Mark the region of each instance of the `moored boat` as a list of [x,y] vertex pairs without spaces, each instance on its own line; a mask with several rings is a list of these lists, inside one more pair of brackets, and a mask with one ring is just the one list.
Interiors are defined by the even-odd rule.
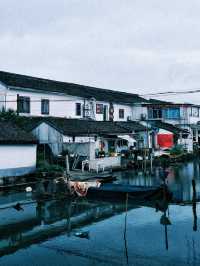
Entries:
[[143,200],[147,200],[164,199],[162,198],[170,199],[172,195],[166,186],[152,186],[148,187],[140,186],[136,186],[120,184],[102,184],[101,186],[97,187],[89,187],[87,193],[86,197],[88,198],[99,199],[120,200],[125,200],[128,196],[129,200],[134,200],[138,199]]

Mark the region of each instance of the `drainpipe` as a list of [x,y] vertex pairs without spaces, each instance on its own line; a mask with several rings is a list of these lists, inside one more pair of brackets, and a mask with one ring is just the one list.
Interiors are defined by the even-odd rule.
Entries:
[[5,112],[7,108],[6,104],[7,106],[7,93],[5,93],[4,102],[4,108]]

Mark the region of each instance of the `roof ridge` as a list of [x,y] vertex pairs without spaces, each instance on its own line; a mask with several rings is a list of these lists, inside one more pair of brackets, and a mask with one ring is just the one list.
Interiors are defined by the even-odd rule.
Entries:
[[139,94],[122,91],[115,90],[111,89],[102,88],[88,85],[81,84],[69,82],[56,80],[45,78],[38,77],[34,76],[27,75],[16,73],[0,70],[0,73],[7,75],[11,75],[24,78],[40,81],[47,82],[53,82],[59,84],[71,86],[76,86],[83,87],[91,89],[96,89],[107,92],[116,93],[126,95],[128,96],[129,95],[142,98],[142,97],[139,96]]

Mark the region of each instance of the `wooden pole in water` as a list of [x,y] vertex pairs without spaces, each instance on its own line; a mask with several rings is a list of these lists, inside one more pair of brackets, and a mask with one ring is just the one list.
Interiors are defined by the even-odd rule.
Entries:
[[152,152],[150,156],[151,168],[151,175],[153,171],[153,159]]
[[67,154],[66,157],[66,174],[69,175],[70,174],[69,165],[69,158]]
[[193,201],[192,206],[192,207],[194,219],[193,227],[193,231],[197,231],[197,219],[196,204],[196,183],[194,179],[192,180],[193,194],[192,203]]
[[127,240],[126,236],[127,230],[127,219],[128,203],[128,193],[126,193],[125,209],[125,220],[124,235],[124,240],[125,248],[126,262],[128,266],[129,264],[128,249],[127,244]]

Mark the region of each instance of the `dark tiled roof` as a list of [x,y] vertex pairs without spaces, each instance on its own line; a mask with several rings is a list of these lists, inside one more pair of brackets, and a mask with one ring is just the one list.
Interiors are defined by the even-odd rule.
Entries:
[[20,116],[13,118],[12,122],[16,124],[17,126],[21,128],[27,132],[30,132],[38,126],[44,119],[43,117],[27,117]]
[[120,103],[125,103],[129,104],[136,103],[146,102],[148,101],[140,97],[136,94],[121,92],[93,87],[64,82],[56,81],[45,79],[28,76],[1,71],[0,72],[0,81],[9,87],[10,86],[31,89],[40,91],[51,92],[55,92],[62,93],[74,96],[77,96],[85,98],[89,98],[93,97],[97,100],[102,101],[106,101]]
[[193,129],[195,129],[200,130],[200,124],[196,123],[198,124],[192,124],[189,126]]
[[168,107],[174,106],[172,107],[188,106],[192,106],[192,104],[188,103],[177,103],[166,101],[155,99],[149,99],[148,102],[147,102],[142,105],[147,106],[151,106],[149,107],[153,106],[160,107],[160,106],[162,107],[166,107],[170,106]]
[[98,121],[79,119],[69,119],[65,118],[49,117],[19,117],[16,122],[18,126],[19,126],[25,130],[30,131],[37,127],[40,123],[44,122],[50,125],[56,129],[61,133],[65,135],[76,136],[81,136],[85,135],[86,136],[90,134],[123,134],[131,133],[130,129],[123,128],[119,126],[114,122],[106,121]]
[[98,134],[102,135],[107,134],[111,135],[114,134],[125,134],[130,133],[130,130],[117,126],[114,122],[106,121],[97,121],[89,120],[73,119],[59,118],[55,118],[51,117],[53,118],[46,118],[46,120],[45,121],[54,127],[62,133],[62,134],[67,135],[75,136],[76,135],[81,135]]
[[28,133],[20,128],[15,124],[10,121],[6,121],[2,119],[0,119],[0,144],[35,144],[37,143],[36,139],[31,135],[33,134]]
[[190,133],[187,131],[189,130],[178,128],[180,127],[175,126],[171,124],[160,121],[152,121],[148,122],[150,123],[152,127],[160,128],[171,132],[178,135],[181,133],[186,134]]
[[117,125],[121,127],[129,130],[133,132],[133,131],[137,132],[141,131],[145,131],[146,129],[146,127],[139,123],[134,121],[129,121],[125,122],[115,122]]
[[173,102],[170,102],[156,99],[149,99],[149,103],[156,104],[173,104]]

